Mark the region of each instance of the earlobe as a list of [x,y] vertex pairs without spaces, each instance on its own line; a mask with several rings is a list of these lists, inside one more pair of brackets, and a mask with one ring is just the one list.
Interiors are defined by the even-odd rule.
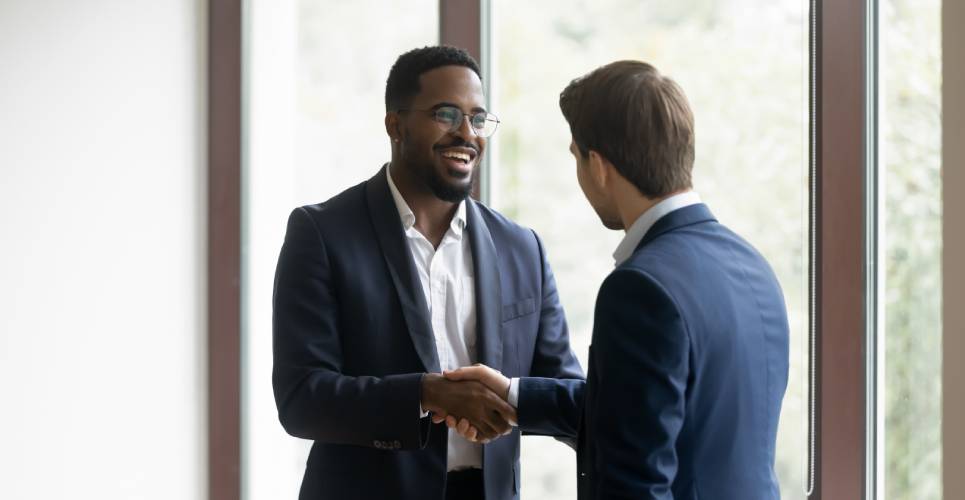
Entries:
[[393,142],[398,143],[401,139],[401,134],[399,128],[398,117],[397,113],[389,112],[385,115],[384,123],[387,134]]

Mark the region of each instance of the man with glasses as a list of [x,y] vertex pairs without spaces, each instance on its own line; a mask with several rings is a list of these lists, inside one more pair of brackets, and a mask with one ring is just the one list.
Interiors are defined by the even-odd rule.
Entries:
[[[276,272],[273,327],[274,345],[273,386],[281,423],[291,435],[314,441],[301,488],[301,499],[514,499],[519,497],[519,432],[513,425],[517,416],[505,393],[498,394],[477,381],[456,382],[445,379],[440,372],[482,362],[512,376],[582,379],[584,374],[570,348],[566,324],[544,248],[537,236],[469,197],[488,141],[500,121],[486,110],[478,65],[466,52],[450,47],[427,47],[402,54],[391,69],[386,86],[385,129],[391,143],[391,161],[370,179],[320,204],[297,208],[292,212]],[[448,416],[471,421],[476,432],[471,442],[440,423]]]

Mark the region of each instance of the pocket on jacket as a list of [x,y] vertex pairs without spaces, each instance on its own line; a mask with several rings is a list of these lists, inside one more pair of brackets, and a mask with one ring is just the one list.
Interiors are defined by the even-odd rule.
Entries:
[[536,312],[537,308],[536,300],[533,298],[529,298],[509,304],[502,305],[502,321],[505,322]]

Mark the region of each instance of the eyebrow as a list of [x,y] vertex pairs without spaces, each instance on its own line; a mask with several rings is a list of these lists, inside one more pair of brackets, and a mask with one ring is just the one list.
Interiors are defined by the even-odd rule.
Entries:
[[[454,107],[461,110],[461,107],[455,103],[445,102],[441,102],[432,106],[429,110],[436,110],[442,107]],[[476,106],[470,110],[473,113],[484,112],[488,111],[484,108]]]

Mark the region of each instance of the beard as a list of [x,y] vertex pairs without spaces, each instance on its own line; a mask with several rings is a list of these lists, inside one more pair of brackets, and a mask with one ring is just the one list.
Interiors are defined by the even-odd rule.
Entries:
[[453,203],[457,203],[463,201],[471,194],[473,186],[476,181],[476,169],[474,168],[471,174],[471,182],[464,184],[454,184],[446,181],[433,166],[428,164],[419,169],[423,181],[434,195],[441,200]]
[[[478,162],[480,158],[476,158],[477,164],[470,174],[470,182],[463,184],[457,184],[449,181],[436,169],[431,159],[415,158],[408,154],[409,148],[404,148],[402,157],[404,162],[411,166],[417,177],[422,183],[436,197],[444,201],[452,203],[458,203],[466,199],[472,193],[472,189],[477,181]],[[460,173],[452,173],[452,177],[460,177]],[[405,141],[408,142],[408,136]]]

